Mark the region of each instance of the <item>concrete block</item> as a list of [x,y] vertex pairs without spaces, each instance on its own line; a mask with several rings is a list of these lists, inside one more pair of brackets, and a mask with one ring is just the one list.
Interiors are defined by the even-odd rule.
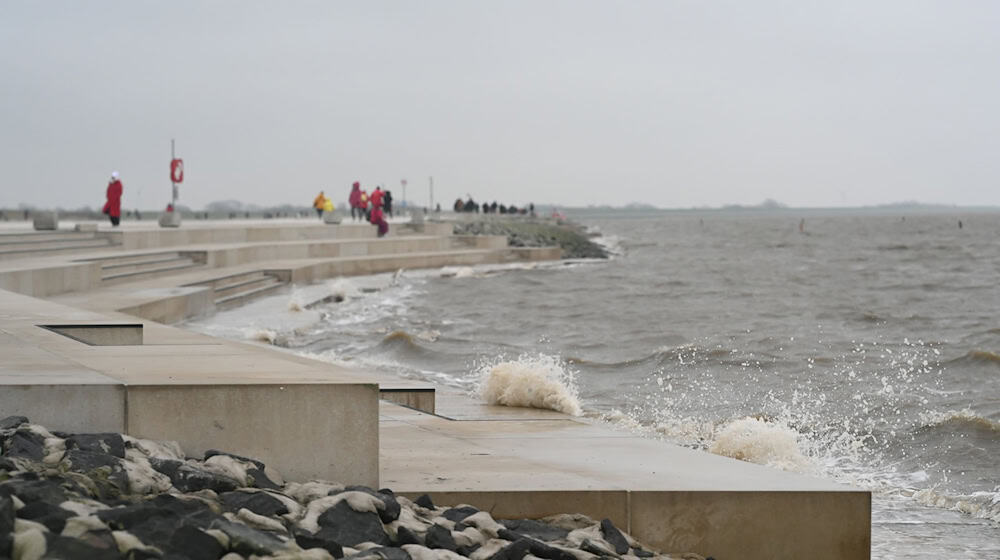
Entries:
[[324,223],[333,225],[340,224],[342,220],[342,216],[338,214],[332,212],[324,213],[323,219]]
[[33,212],[33,226],[35,230],[56,230],[58,227],[58,215],[56,211],[42,211],[38,212]]
[[181,224],[182,218],[181,213],[177,211],[171,212],[164,212],[159,215],[158,224],[162,227],[178,228]]
[[13,385],[4,383],[0,389],[0,418],[12,415],[24,415],[33,422],[41,424],[52,430],[75,432],[125,432],[125,391],[123,385],[103,384],[61,384]]
[[302,481],[319,478],[350,484],[358,484],[377,487],[379,446],[377,384],[290,384],[286,385],[183,385],[129,386],[127,426],[130,434],[138,437],[178,441],[187,455],[200,456],[208,449],[220,449],[259,459],[278,470],[286,479]]
[[398,404],[430,414],[435,414],[435,389],[431,387],[429,388],[388,388],[382,387],[380,390],[380,399]]
[[632,491],[630,500],[631,534],[641,541],[664,552],[693,552],[708,557],[759,560],[779,558],[808,558],[822,560],[869,559],[870,555],[871,504],[869,492],[733,491]]

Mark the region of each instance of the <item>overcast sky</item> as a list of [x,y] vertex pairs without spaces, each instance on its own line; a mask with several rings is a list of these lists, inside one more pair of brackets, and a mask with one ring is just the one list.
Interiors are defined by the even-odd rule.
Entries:
[[352,181],[386,185],[401,199],[400,179],[408,179],[407,198],[427,205],[429,177],[434,176],[435,199],[448,207],[457,195],[509,203],[612,204],[644,202],[666,207],[756,204],[769,197],[792,206],[853,206],[905,201],[1000,206],[1000,1],[971,1],[617,1],[206,2],[4,1],[0,6],[0,205],[101,206],[109,172],[119,169],[125,186],[124,207],[159,208],[169,200],[170,138],[187,166],[180,202],[198,208],[214,200],[237,199],[258,204],[309,203],[321,188],[343,201]]

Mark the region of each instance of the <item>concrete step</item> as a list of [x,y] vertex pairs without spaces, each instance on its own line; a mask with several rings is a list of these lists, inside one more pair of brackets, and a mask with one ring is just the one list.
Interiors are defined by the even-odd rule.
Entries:
[[102,277],[102,283],[106,285],[148,278],[164,276],[188,270],[197,267],[203,266],[202,263],[198,263],[189,258],[181,258],[166,264],[156,265],[151,265],[140,270],[128,272],[107,274]]
[[257,284],[252,288],[237,292],[215,300],[215,305],[217,310],[223,310],[239,306],[259,297],[270,294],[278,289],[284,287],[285,283],[273,277],[267,277],[266,283],[261,284]]
[[258,287],[269,285],[277,280],[272,276],[266,275],[260,271],[251,275],[248,275],[236,281],[220,286],[215,287],[214,292],[216,300],[240,293],[244,293],[252,290]]
[[110,258],[90,259],[88,260],[102,260],[102,268],[107,268],[122,265],[146,262],[166,258],[173,258],[181,256],[180,252],[172,251],[160,251],[162,252],[135,254],[122,256],[118,256]]
[[0,246],[8,244],[29,242],[46,241],[59,241],[89,239],[94,239],[96,235],[92,232],[61,231],[54,231],[52,232],[4,233],[0,235]]
[[134,272],[139,272],[154,269],[158,269],[173,264],[189,264],[193,262],[191,258],[172,253],[172,254],[151,255],[142,260],[126,260],[126,262],[121,262],[117,260],[105,262],[102,266],[102,270],[105,277],[113,275],[119,275]]
[[10,243],[0,243],[0,259],[23,258],[37,256],[44,256],[77,251],[85,249],[95,249],[111,246],[111,240],[104,238],[96,238],[92,237],[86,238],[81,238],[77,240],[49,240],[29,241]]

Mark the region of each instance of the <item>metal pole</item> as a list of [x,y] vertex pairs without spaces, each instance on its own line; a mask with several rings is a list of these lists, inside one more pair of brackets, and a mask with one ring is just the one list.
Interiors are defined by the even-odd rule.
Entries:
[[[174,207],[176,212],[177,187],[173,180],[173,174],[171,171],[172,195],[172,201],[171,206]],[[175,157],[175,140],[171,138],[171,165]]]
[[434,212],[434,195],[433,193],[434,183],[432,175],[429,179],[430,202],[429,212]]

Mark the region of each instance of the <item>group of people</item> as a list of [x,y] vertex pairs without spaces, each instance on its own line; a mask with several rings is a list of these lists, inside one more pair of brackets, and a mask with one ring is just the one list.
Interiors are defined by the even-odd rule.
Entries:
[[[354,182],[348,200],[351,210],[352,220],[364,220],[378,227],[378,236],[382,237],[387,233],[389,228],[385,215],[392,216],[392,204],[393,200],[391,191],[383,191],[378,185],[370,194],[362,189],[359,182]],[[324,212],[331,212],[335,209],[331,200],[325,196],[323,191],[314,199],[313,206],[321,220]]]
[[471,212],[489,214],[489,213],[529,215],[535,217],[535,208],[532,202],[526,207],[519,208],[514,205],[506,206],[495,201],[491,203],[485,203],[481,204],[477,203],[469,196],[468,200],[464,201],[460,198],[456,199],[452,209],[456,212]]

